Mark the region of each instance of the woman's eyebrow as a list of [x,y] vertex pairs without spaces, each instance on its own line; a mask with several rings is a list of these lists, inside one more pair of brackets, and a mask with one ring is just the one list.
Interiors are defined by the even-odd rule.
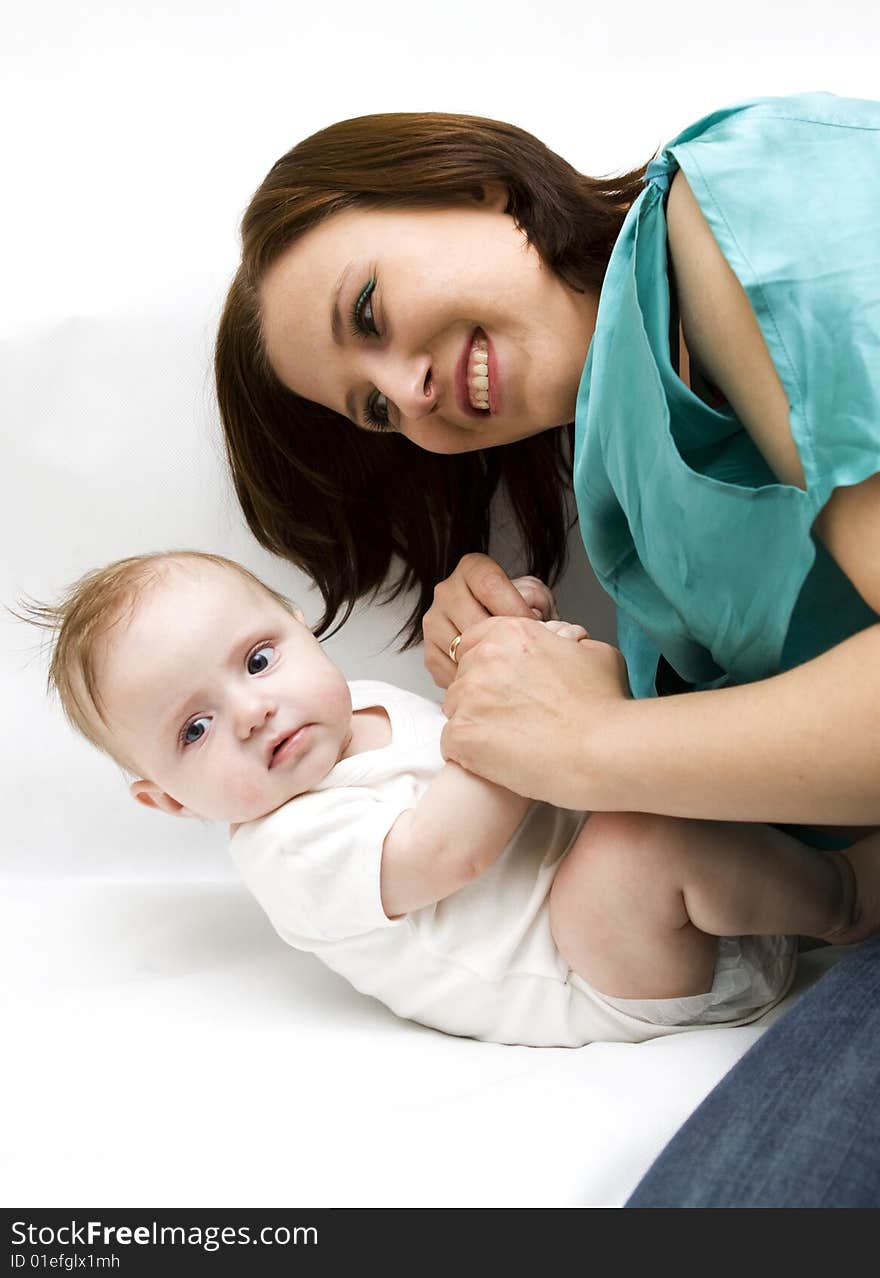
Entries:
[[339,305],[339,298],[347,277],[352,268],[352,264],[350,262],[343,270],[337,281],[333,291],[333,297],[331,317],[331,330],[334,342],[338,346],[343,346],[343,321]]
[[[339,305],[339,298],[348,275],[354,265],[350,262],[344,269],[334,288],[331,315],[331,330],[334,342],[339,347],[343,346],[343,321]],[[357,409],[353,393],[350,389],[345,396],[345,407],[347,417],[353,422],[357,424],[358,418]]]

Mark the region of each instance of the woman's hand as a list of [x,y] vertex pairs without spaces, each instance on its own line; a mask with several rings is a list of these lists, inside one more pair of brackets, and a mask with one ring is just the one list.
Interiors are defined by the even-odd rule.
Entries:
[[434,592],[434,602],[422,621],[425,646],[425,665],[438,687],[446,688],[456,675],[456,665],[449,655],[449,647],[456,635],[489,617],[508,616],[549,620],[557,617],[552,592],[539,579],[529,576],[511,580],[500,566],[488,556],[474,553],[463,556],[451,576],[437,585]]
[[602,781],[599,771],[603,735],[611,728],[630,698],[625,662],[617,648],[586,638],[576,642],[533,619],[493,617],[467,631],[458,648],[458,675],[448,689],[443,708],[449,718],[440,742],[444,757],[519,794],[575,809],[602,808]]

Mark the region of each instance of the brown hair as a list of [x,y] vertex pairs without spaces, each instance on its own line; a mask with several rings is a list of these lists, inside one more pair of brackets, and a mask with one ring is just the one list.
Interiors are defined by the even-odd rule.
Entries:
[[528,555],[528,571],[552,583],[564,566],[573,430],[551,430],[511,444],[457,455],[429,454],[401,436],[366,434],[337,414],[288,391],[271,370],[262,341],[259,287],[269,267],[296,239],[325,218],[352,207],[438,207],[483,199],[484,183],[503,184],[509,194],[507,211],[550,267],[574,290],[600,289],[611,250],[630,206],[643,187],[645,166],[617,177],[594,179],[582,175],[526,131],[498,121],[454,114],[396,113],[360,117],[332,125],[298,144],[274,165],[250,202],[242,220],[242,262],[226,298],[215,349],[216,388],[233,484],[249,527],[262,545],[304,569],[319,586],[325,607],[315,633],[324,633],[344,605],[343,625],[358,599],[383,587],[395,556],[403,563],[388,597],[416,585],[418,600],[405,626],[407,645],[417,642],[434,587],[467,551],[488,550],[492,500],[502,481]]
[[12,614],[50,633],[52,646],[48,678],[49,691],[56,694],[69,723],[93,745],[107,753],[128,770],[133,769],[113,751],[111,738],[101,730],[107,727],[96,679],[95,659],[99,641],[115,626],[129,617],[142,593],[161,578],[163,570],[177,561],[192,560],[211,563],[235,571],[269,594],[287,610],[292,612],[292,603],[262,581],[242,565],[225,557],[193,550],[176,550],[144,554],[119,560],[86,574],[71,585],[55,605],[26,601]]

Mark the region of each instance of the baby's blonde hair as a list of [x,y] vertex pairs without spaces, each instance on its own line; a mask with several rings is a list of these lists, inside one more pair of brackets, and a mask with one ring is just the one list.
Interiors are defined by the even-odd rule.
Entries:
[[72,584],[55,605],[26,600],[16,615],[50,633],[51,654],[48,677],[48,692],[56,695],[70,724],[92,744],[130,771],[130,764],[115,752],[107,724],[102,708],[96,673],[96,652],[100,640],[119,623],[130,617],[144,591],[162,579],[167,568],[175,563],[191,560],[233,570],[268,594],[290,612],[295,610],[291,601],[273,589],[242,565],[222,556],[194,550],[175,550],[143,554],[118,560],[86,574]]

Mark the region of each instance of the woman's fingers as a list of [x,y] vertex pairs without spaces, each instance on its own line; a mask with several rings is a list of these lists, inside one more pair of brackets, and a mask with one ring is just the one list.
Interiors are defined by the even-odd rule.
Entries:
[[463,557],[453,573],[435,588],[434,601],[423,621],[423,633],[425,644],[425,665],[437,685],[446,689],[455,676],[457,652],[453,646],[458,635],[489,617],[498,615],[531,616],[531,609],[502,568],[487,555],[470,554]]
[[441,741],[444,757],[518,793],[574,809],[601,808],[607,797],[602,789],[601,764],[606,734],[627,707],[630,694],[622,655],[610,645],[582,637],[577,643],[550,626],[531,619],[489,618],[464,633],[458,649],[458,676],[447,691],[444,706],[448,719]]

